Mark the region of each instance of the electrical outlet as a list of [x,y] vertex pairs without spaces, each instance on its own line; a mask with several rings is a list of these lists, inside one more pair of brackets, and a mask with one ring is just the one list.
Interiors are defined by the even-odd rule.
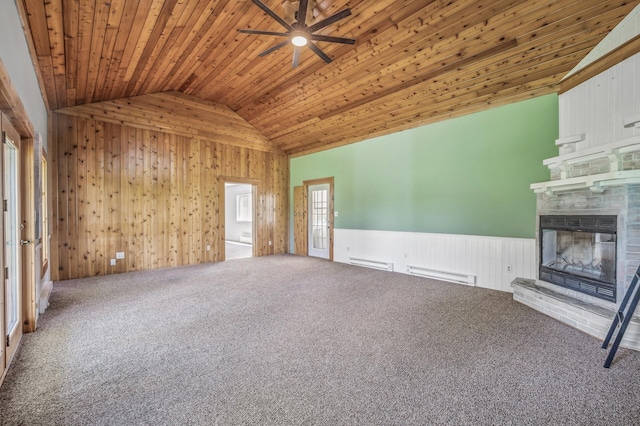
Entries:
[[112,259],[111,258],[110,263],[111,266],[115,266],[116,264],[116,259]]
[[207,251],[210,251],[211,248],[210,245],[207,245],[206,248]]
[[268,243],[270,247],[272,245],[272,241],[270,239]]
[[125,252],[116,252],[116,259],[124,259],[125,257]]
[[335,211],[334,213],[334,217],[338,217],[339,215],[338,211]]
[[512,267],[511,266],[507,266],[507,272],[512,272]]

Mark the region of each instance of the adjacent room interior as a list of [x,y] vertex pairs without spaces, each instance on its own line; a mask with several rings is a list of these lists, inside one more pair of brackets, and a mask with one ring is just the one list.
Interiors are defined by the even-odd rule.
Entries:
[[640,259],[640,1],[487,1],[415,2],[343,0],[44,1],[10,0],[0,4],[0,116],[4,246],[0,261],[6,280],[0,291],[0,423],[13,424],[248,424],[635,424],[640,416],[640,315],[633,313]]
[[254,187],[249,184],[233,183],[225,182],[225,260],[253,257],[253,196]]

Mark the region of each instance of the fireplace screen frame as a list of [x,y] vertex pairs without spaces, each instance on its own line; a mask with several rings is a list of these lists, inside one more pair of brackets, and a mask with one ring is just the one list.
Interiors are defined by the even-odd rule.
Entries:
[[[617,234],[617,215],[574,215],[570,216],[548,215],[541,215],[539,230],[539,279],[598,298],[616,303],[617,286],[616,281],[617,245],[618,241]],[[615,239],[613,252],[614,256],[612,267],[612,282],[565,272],[561,270],[543,265],[544,254],[543,233],[547,230],[612,234]]]

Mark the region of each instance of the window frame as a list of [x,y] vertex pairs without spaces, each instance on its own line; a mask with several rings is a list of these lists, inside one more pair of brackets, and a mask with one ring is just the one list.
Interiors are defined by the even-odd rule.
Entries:
[[238,194],[236,197],[236,222],[252,222],[252,193],[246,194]]

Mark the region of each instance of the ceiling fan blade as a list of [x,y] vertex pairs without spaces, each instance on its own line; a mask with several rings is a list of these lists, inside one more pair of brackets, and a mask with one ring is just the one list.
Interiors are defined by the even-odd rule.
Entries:
[[239,29],[238,31],[241,33],[249,34],[268,35],[285,37],[289,37],[290,35],[289,33],[285,33],[268,31],[255,30],[245,29]]
[[332,59],[328,56],[319,48],[314,44],[310,42],[307,46],[322,59],[327,63],[331,63]]
[[307,27],[307,32],[312,33],[344,18],[351,15],[350,9],[345,9],[319,22]]
[[304,29],[305,27],[305,19],[307,11],[308,4],[308,0],[300,0],[296,26],[297,26],[298,29]]
[[311,40],[318,41],[347,44],[353,45],[356,41],[356,40],[348,38],[336,37],[328,36],[317,34],[311,34],[310,36]]
[[292,68],[296,68],[298,66],[301,52],[301,48],[299,47],[295,47],[294,52],[292,64]]
[[263,3],[259,0],[252,0],[252,2],[262,9],[262,10],[270,16],[279,23],[285,28],[290,31],[293,31],[294,28],[290,25],[274,12],[270,9]]
[[257,56],[262,57],[263,57],[287,45],[291,43],[289,41],[285,41],[264,51]]

